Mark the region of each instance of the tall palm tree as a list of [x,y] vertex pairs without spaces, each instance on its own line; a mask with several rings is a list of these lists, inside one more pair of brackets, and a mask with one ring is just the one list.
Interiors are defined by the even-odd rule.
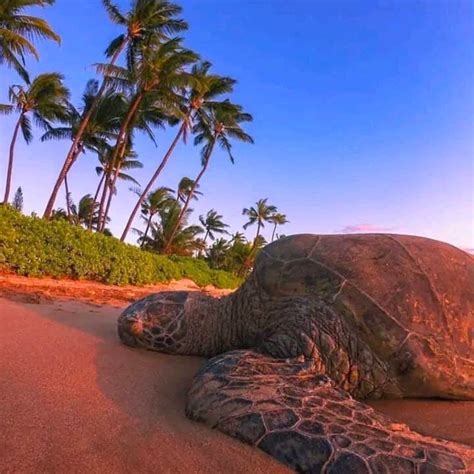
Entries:
[[[125,136],[129,146],[133,141],[135,130],[139,130],[148,136],[156,146],[155,134],[153,128],[164,128],[165,121],[168,123],[174,121],[167,114],[163,112],[160,101],[154,96],[147,96],[142,102],[136,113],[133,121],[129,126]],[[106,184],[109,190],[114,190],[121,171],[121,164],[127,148],[122,147],[120,153],[112,154],[112,158],[116,155],[115,161],[116,165],[115,172],[109,178]],[[101,217],[102,227],[104,227],[111,205],[112,199],[115,193],[109,192],[105,207],[102,202],[99,212]],[[122,117],[128,112],[128,107]]]
[[205,107],[213,103],[220,95],[232,92],[236,81],[232,78],[220,76],[208,73],[211,66],[210,62],[206,61],[192,66],[190,77],[191,85],[184,93],[184,97],[182,97],[184,104],[179,110],[178,116],[180,117],[181,124],[176,135],[148,183],[139,197],[130,215],[120,240],[124,241],[131,227],[139,207],[167,164],[173,153],[176,146],[181,139],[185,140],[193,122],[194,116],[200,114]]
[[146,227],[145,231],[143,235],[143,239],[142,244],[146,241],[151,224],[153,219],[156,214],[165,209],[170,207],[174,200],[172,194],[173,190],[169,188],[165,187],[161,187],[156,189],[148,194],[146,200],[142,204],[142,215],[146,222]]
[[283,225],[289,222],[286,215],[278,212],[277,212],[271,216],[269,222],[273,223],[274,224],[274,228],[273,228],[271,241],[273,242],[274,240],[276,229],[278,225]]
[[254,242],[255,243],[259,237],[261,229],[264,228],[266,222],[273,222],[272,217],[277,213],[277,209],[275,206],[267,204],[268,198],[257,200],[255,207],[245,208],[243,209],[242,214],[248,217],[248,222],[242,227],[245,229],[252,225],[257,224],[257,230]]
[[[130,68],[134,68],[134,63],[142,44],[153,38],[157,41],[166,41],[171,35],[187,29],[187,24],[182,19],[176,18],[182,11],[181,7],[166,0],[133,0],[129,13],[124,13],[113,3],[109,0],[101,0],[112,22],[124,28],[125,33],[119,35],[110,43],[105,52],[109,60],[108,67],[113,69],[122,52],[126,49],[127,64]],[[90,108],[83,114],[81,122],[54,186],[44,213],[44,218],[49,218],[53,209],[56,198],[60,188],[69,169],[79,143],[100,97],[104,94],[108,86],[108,78],[104,77],[96,97]]]
[[229,226],[222,221],[222,215],[218,214],[213,208],[207,212],[206,216],[200,215],[199,220],[201,224],[205,230],[204,243],[206,243],[208,236],[213,242],[215,239],[215,234],[228,234],[228,232],[225,228]]
[[46,129],[51,127],[50,121],[64,120],[67,112],[67,102],[69,98],[69,91],[63,83],[63,76],[57,73],[47,73],[39,75],[27,86],[14,85],[9,88],[9,97],[10,101],[13,105],[6,108],[2,108],[3,112],[10,113],[14,111],[18,112],[18,119],[15,126],[10,146],[8,166],[6,181],[4,198],[3,203],[8,203],[11,186],[13,167],[15,145],[20,128],[25,142],[30,143],[33,137],[32,130],[31,116],[37,126]]
[[198,57],[195,53],[182,47],[180,38],[174,38],[160,44],[156,44],[152,41],[142,46],[139,60],[136,60],[131,70],[115,66],[103,68],[99,67],[102,72],[109,74],[109,80],[117,86],[131,88],[132,96],[127,112],[123,121],[115,144],[113,161],[115,161],[125,147],[133,125],[136,120],[139,109],[143,102],[147,100],[153,103],[155,96],[158,101],[165,101],[176,86],[184,86],[188,79],[184,71],[184,67],[196,61]]
[[34,39],[41,38],[53,40],[60,44],[60,37],[54,32],[46,21],[40,18],[23,14],[23,10],[28,7],[43,7],[54,4],[54,0],[2,0],[0,8],[0,64],[5,63],[17,71],[17,72],[26,83],[30,82],[28,73],[25,68],[25,57],[32,54],[38,61],[39,57],[38,52],[33,43]]
[[[196,124],[193,128],[195,135],[194,145],[205,144],[201,150],[201,159],[202,167],[195,180],[192,188],[184,204],[176,224],[176,230],[180,224],[180,220],[186,211],[193,196],[196,188],[208,168],[214,149],[216,144],[226,151],[232,163],[234,163],[234,158],[232,154],[232,139],[241,141],[247,143],[253,143],[253,138],[242,129],[241,123],[253,121],[250,114],[243,112],[242,107],[226,100],[222,102],[213,104],[206,113],[200,114]],[[170,237],[170,244],[173,242],[173,232]]]

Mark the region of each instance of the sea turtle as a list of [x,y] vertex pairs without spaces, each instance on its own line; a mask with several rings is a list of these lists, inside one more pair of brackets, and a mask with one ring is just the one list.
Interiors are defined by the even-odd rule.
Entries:
[[356,473],[438,473],[464,470],[472,452],[467,447],[421,436],[402,424],[397,424],[355,399],[390,397],[429,397],[474,400],[474,259],[466,253],[447,244],[419,237],[382,234],[346,235],[304,235],[282,238],[260,251],[252,273],[238,291],[220,299],[195,292],[165,292],[149,296],[131,305],[121,314],[118,324],[119,337],[126,344],[167,353],[212,357],[197,374],[187,397],[186,415],[255,446],[300,472]]

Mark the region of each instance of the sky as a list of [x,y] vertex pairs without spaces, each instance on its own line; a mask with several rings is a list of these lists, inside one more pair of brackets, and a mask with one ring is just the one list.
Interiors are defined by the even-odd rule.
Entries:
[[[257,199],[268,198],[291,222],[278,230],[285,235],[297,233],[387,232],[419,235],[442,240],[466,249],[474,249],[474,138],[473,129],[474,95],[473,3],[467,0],[393,1],[359,0],[180,0],[191,29],[184,34],[185,44],[213,63],[215,72],[239,80],[232,98],[255,117],[246,130],[255,138],[255,145],[234,144],[236,163],[232,165],[223,152],[216,152],[200,187],[204,195],[194,206],[194,219],[214,207],[235,232],[246,222],[241,209],[253,205]],[[103,50],[119,31],[108,19],[99,0],[57,0],[55,6],[33,11],[44,17],[62,37],[62,45],[38,41],[41,60],[27,62],[32,76],[42,72],[61,71],[77,105],[87,80],[95,76],[92,64],[104,61]],[[26,211],[41,214],[70,144],[66,142],[40,143],[41,130],[35,129],[35,141],[29,146],[18,140],[13,187],[22,186]],[[182,176],[196,177],[199,169],[199,150],[190,143],[179,146],[158,185],[174,187]],[[143,186],[166,150],[176,130],[157,132],[157,148],[145,136],[137,136],[136,149],[145,167],[133,174]],[[74,200],[95,191],[98,179],[95,174],[96,156],[84,155],[70,173],[70,185]],[[135,200],[127,184],[121,184],[111,210],[111,230],[119,236]],[[7,155],[15,118],[0,116],[0,190],[5,177]],[[6,102],[8,86],[22,81],[3,65],[0,70],[0,102]],[[116,1],[126,10],[129,1]],[[250,238],[256,229],[248,228],[247,234]],[[57,205],[65,206],[62,194]],[[272,229],[267,225],[265,231],[268,238]]]

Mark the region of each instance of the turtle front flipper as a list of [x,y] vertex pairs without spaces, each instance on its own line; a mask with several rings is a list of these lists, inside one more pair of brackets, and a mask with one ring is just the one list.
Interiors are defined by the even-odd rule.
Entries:
[[463,458],[469,452],[460,445],[436,440],[417,434],[404,425],[392,423],[389,419],[363,404],[354,400],[344,391],[336,387],[326,375],[302,374],[296,364],[280,359],[274,359],[255,352],[238,350],[226,353],[210,359],[198,373],[195,378],[187,399],[186,414],[193,420],[202,421],[223,432],[261,449],[279,461],[300,472],[357,473],[438,473],[462,471],[466,468]]

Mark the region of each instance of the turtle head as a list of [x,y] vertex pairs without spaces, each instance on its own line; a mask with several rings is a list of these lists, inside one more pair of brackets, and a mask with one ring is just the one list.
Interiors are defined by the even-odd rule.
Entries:
[[118,333],[121,340],[124,344],[134,347],[139,347],[171,354],[180,352],[185,334],[184,320],[186,303],[190,296],[191,292],[181,291],[165,292],[153,294],[134,303],[124,310],[118,321]]

